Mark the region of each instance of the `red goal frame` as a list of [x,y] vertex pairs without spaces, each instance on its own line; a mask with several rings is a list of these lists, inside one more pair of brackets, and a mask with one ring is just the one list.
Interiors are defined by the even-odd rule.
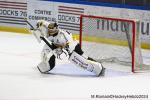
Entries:
[[134,20],[128,19],[117,18],[107,17],[99,16],[85,15],[80,15],[80,24],[79,39],[80,45],[82,48],[82,36],[83,32],[82,34],[83,26],[82,28],[83,25],[82,20],[83,22],[83,18],[96,18],[108,20],[116,20],[126,22],[132,23],[132,28],[133,26],[132,31],[132,55],[131,53],[132,57],[131,56],[132,60],[132,70],[131,68],[132,72],[135,72],[135,41],[136,37],[135,39],[136,33],[136,22]]

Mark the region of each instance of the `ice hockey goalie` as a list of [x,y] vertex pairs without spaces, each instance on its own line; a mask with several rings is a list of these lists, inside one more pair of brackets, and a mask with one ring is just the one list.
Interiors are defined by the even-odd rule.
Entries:
[[38,20],[36,26],[37,24],[37,29],[33,30],[32,31],[32,32],[40,44],[41,40],[43,40],[49,43],[50,45],[45,44],[41,53],[41,61],[37,66],[37,67],[41,73],[46,73],[53,69],[56,65],[56,58],[60,59],[59,58],[62,53],[68,54],[66,55],[70,56],[68,58],[69,61],[73,63],[77,66],[91,72],[95,73],[96,76],[104,76],[105,70],[105,69],[102,65],[102,64],[87,56],[86,55],[82,50],[78,42],[72,38],[72,34],[69,32],[65,30],[58,28],[58,27],[57,23],[50,23],[44,20]]

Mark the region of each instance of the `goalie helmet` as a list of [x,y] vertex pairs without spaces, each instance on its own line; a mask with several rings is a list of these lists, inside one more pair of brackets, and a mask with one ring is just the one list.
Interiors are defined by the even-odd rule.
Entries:
[[48,31],[49,35],[53,35],[58,32],[58,27],[57,23],[50,23],[48,26]]

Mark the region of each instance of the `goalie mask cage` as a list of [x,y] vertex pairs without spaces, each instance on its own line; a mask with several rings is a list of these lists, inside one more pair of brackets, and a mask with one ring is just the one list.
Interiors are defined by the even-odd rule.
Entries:
[[149,67],[146,67],[144,66],[142,57],[140,41],[139,26],[139,22],[138,20],[115,18],[106,17],[96,16],[85,15],[81,15],[80,18],[80,37],[79,39],[81,47],[86,54],[91,57],[95,59],[100,62],[105,63],[109,66],[110,66],[113,64],[117,65],[121,67],[122,66],[133,72],[143,71],[149,69],[150,69]]

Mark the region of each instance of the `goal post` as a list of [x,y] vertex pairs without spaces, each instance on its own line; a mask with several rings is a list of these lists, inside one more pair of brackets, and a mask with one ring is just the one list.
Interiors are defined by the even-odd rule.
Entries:
[[102,63],[107,63],[109,67],[110,65],[108,64],[114,64],[114,66],[122,66],[127,67],[130,71],[135,72],[141,71],[145,70],[150,69],[143,66],[143,60],[141,50],[141,45],[139,29],[139,20],[133,19],[127,19],[110,17],[98,16],[85,15],[81,15],[80,18],[80,36],[79,38],[80,44],[83,50],[91,57]]

